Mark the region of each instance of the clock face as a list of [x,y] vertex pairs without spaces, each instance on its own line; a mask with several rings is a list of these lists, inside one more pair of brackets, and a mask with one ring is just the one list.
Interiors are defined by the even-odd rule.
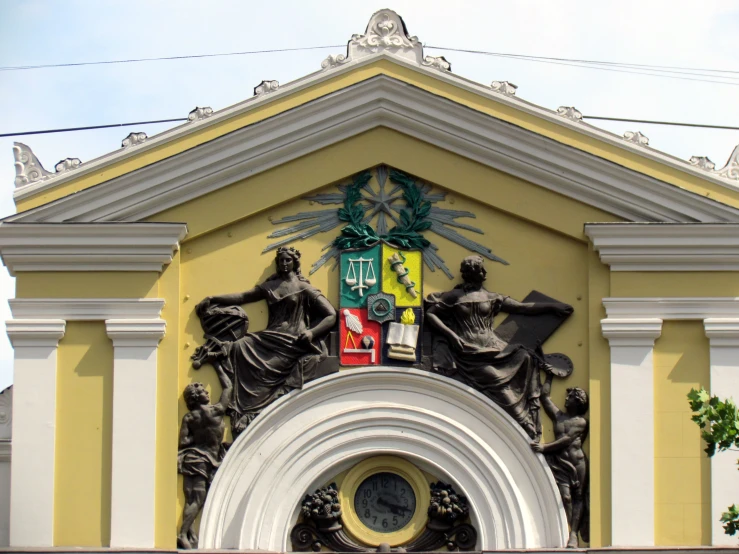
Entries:
[[360,484],[354,498],[354,506],[356,514],[364,525],[375,532],[384,533],[390,533],[400,530],[410,522],[416,510],[416,497],[411,485],[402,477],[394,473],[382,472],[370,476]]

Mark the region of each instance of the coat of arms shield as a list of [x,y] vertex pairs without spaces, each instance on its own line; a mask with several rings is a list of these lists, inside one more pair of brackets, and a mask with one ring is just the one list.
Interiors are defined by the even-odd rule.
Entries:
[[421,251],[399,249],[383,243],[367,248],[341,251],[339,264],[340,328],[339,347],[340,363],[344,366],[375,365],[391,365],[410,366],[421,363],[421,335],[423,320],[423,306],[422,289],[423,267]]

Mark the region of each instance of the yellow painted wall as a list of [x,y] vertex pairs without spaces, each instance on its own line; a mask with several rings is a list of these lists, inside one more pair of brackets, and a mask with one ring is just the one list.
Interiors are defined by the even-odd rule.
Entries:
[[16,298],[157,298],[159,273],[153,272],[41,272],[35,273],[19,272],[16,277]]
[[114,178],[182,152],[231,132],[378,75],[386,75],[460,104],[589,153],[680,187],[734,206],[739,206],[739,192],[713,183],[692,174],[643,157],[638,153],[585,135],[569,127],[545,120],[502,103],[493,98],[462,89],[420,72],[399,65],[387,60],[381,60],[340,74],[318,84],[285,96],[279,95],[255,108],[212,127],[202,127],[186,136],[121,162],[114,163],[91,174],[83,176],[19,201],[17,205],[18,211],[24,211]]
[[734,297],[739,296],[739,279],[735,272],[611,272],[611,296],[616,297]]
[[[195,304],[206,296],[247,290],[266,279],[274,270],[274,252],[260,254],[268,243],[267,235],[279,228],[270,221],[301,211],[324,208],[296,198],[269,209],[272,198],[295,195],[295,188],[311,191],[313,183],[325,182],[337,172],[327,160],[363,159],[368,150],[397,162],[396,168],[437,176],[433,181],[449,194],[443,207],[472,211],[478,218],[466,222],[482,228],[484,235],[466,234],[485,244],[511,264],[507,266],[487,261],[488,288],[522,300],[533,288],[573,305],[576,312],[545,346],[546,352],[564,352],[572,358],[577,369],[572,379],[554,384],[553,399],[561,406],[564,402],[564,390],[568,386],[592,387],[588,373],[591,362],[588,344],[591,333],[591,303],[588,295],[591,287],[608,288],[607,269],[597,268],[588,276],[593,257],[582,234],[582,222],[598,218],[615,218],[514,178],[443,152],[393,132],[383,130],[366,134],[361,141],[351,144],[343,143],[340,153],[333,150],[325,161],[322,153],[285,165],[236,185],[207,197],[160,214],[154,219],[187,221],[192,233],[182,246],[180,293],[182,300],[179,392],[193,380],[205,382],[214,398],[221,392],[215,374],[209,367],[197,371],[191,368],[189,357],[203,340],[200,325],[194,313]],[[304,273],[321,254],[321,249],[337,235],[337,230],[293,244],[301,250]],[[335,306],[338,302],[338,274],[325,267],[310,277],[312,283],[323,291]],[[436,235],[429,235],[456,276],[461,261],[469,252]],[[433,273],[425,269],[424,293],[451,289],[459,280],[451,281],[439,271]],[[262,302],[245,306],[250,319],[250,330],[264,329],[267,319],[266,304]],[[551,424],[543,413],[546,439],[552,440]],[[178,491],[178,522],[183,502],[182,493]],[[334,186],[324,186],[313,193],[334,191]],[[392,150],[403,148],[406,156],[391,155]],[[187,412],[180,394],[180,418]],[[366,168],[358,163],[347,174]],[[237,217],[245,211],[255,214],[245,218]],[[601,351],[600,364],[608,364]]]
[[182,393],[178,376],[179,359],[181,347],[180,336],[180,316],[183,300],[180,290],[180,253],[176,252],[172,261],[165,269],[159,281],[159,297],[166,301],[161,316],[167,323],[167,331],[159,346],[157,362],[157,416],[156,426],[157,448],[156,454],[155,543],[156,548],[176,548],[176,537],[174,530],[178,524],[176,509],[176,500],[182,493],[181,477],[176,472],[179,428],[178,401]]
[[105,323],[97,322],[67,322],[65,337],[60,342],[58,354],[54,526],[54,546],[109,546],[110,530],[113,360],[113,346],[106,334]]
[[588,321],[588,334],[585,342],[589,356],[589,392],[590,408],[588,415],[590,427],[589,441],[591,513],[591,547],[611,545],[611,443],[609,439],[611,426],[610,381],[610,348],[607,341],[602,336],[600,320],[606,316],[601,299],[610,296],[609,277],[609,269],[601,263],[598,254],[590,247],[588,251],[588,293],[587,297]]
[[[173,548],[183,502],[181,483],[175,472],[178,426],[186,410],[181,390],[195,379],[205,383],[215,398],[221,391],[212,369],[192,370],[189,357],[204,339],[193,308],[206,295],[247,290],[271,274],[273,254],[261,254],[275,228],[270,221],[298,212],[319,208],[295,197],[312,192],[335,190],[329,185],[382,162],[424,179],[449,192],[445,207],[472,211],[478,218],[468,222],[483,229],[484,236],[471,235],[511,263],[510,267],[488,262],[488,288],[521,299],[533,288],[575,306],[575,313],[544,347],[547,352],[564,352],[574,360],[576,372],[566,383],[555,383],[553,399],[562,406],[565,386],[582,386],[591,396],[591,435],[586,444],[591,460],[592,546],[603,546],[610,542],[610,425],[608,345],[600,334],[603,296],[699,296],[703,294],[734,296],[739,290],[731,274],[610,274],[590,249],[582,231],[584,222],[615,221],[619,218],[389,129],[376,129],[155,215],[148,220],[187,222],[190,232],[179,254],[161,277],[156,273],[20,273],[17,280],[17,297],[163,297],[167,301],[163,314],[169,328],[160,348],[158,374],[156,530],[156,547]],[[105,545],[110,531],[102,525],[110,499],[110,477],[86,484],[79,498],[70,497],[70,484],[79,481],[78,467],[93,470],[110,462],[110,375],[112,348],[101,323],[71,323],[60,347],[60,448],[57,462],[56,529],[58,544]],[[739,197],[716,190],[714,186],[546,122],[383,61],[341,77],[302,95],[272,102],[259,111],[85,178],[19,204],[22,210],[145,165],[358,80],[383,72],[477,109],[692,190],[727,195],[726,201],[739,206]],[[659,476],[658,503],[671,509],[658,512],[658,540],[667,545],[673,536],[664,531],[665,514],[678,505],[682,508],[684,541],[698,536],[688,523],[689,510],[702,510],[699,542],[705,542],[705,471],[700,461],[698,472],[686,473],[701,491],[699,498],[670,497],[671,481]],[[683,381],[670,381],[675,367],[683,368],[669,349],[697,334],[689,322],[686,327],[666,328],[654,359],[670,371],[655,380],[658,408],[669,414],[685,388]],[[306,271],[339,230],[299,243]],[[79,405],[99,414],[100,429],[83,426],[70,435],[79,415],[74,390],[93,391]],[[325,267],[310,279],[336,305],[339,276]],[[454,274],[466,251],[440,237],[432,237]],[[439,272],[426,272],[424,293],[449,289],[455,284]],[[247,306],[252,331],[265,327],[267,317],[266,304]],[[658,445],[658,463],[689,464],[669,451]],[[104,358],[110,363],[96,366],[94,380],[90,362]],[[84,455],[90,445],[98,445],[97,458]],[[544,415],[546,441],[552,439],[551,425]],[[681,361],[698,354],[676,351]],[[698,368],[707,373],[707,357]]]
[[711,539],[710,496],[710,462],[704,452],[698,426],[690,418],[691,414],[686,396],[691,388],[709,387],[709,347],[702,321],[666,321],[663,325],[662,336],[655,342],[654,361],[655,411],[655,541],[657,545],[709,545]]

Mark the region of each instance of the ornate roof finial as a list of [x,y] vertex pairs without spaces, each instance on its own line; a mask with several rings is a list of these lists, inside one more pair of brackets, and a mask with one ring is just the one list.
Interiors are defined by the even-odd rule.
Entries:
[[121,144],[122,148],[127,148],[139,145],[146,141],[148,137],[145,132],[132,132],[124,139]]
[[636,144],[640,146],[648,146],[649,142],[649,138],[644,135],[638,131],[638,132],[626,131],[623,136],[624,140]]
[[207,118],[213,115],[213,109],[210,107],[197,107],[188,113],[188,118],[189,122],[192,122]]
[[581,112],[574,107],[561,106],[557,109],[557,113],[561,116],[576,122],[581,122],[583,117]]
[[689,161],[690,164],[706,171],[711,171],[715,169],[715,163],[707,157],[703,156],[692,156]]
[[507,81],[493,81],[491,84],[491,89],[496,92],[503,94],[507,96],[514,96],[518,87],[514,84]]
[[715,174],[728,179],[735,180],[739,180],[739,144],[734,149],[729,158],[726,164],[722,169],[715,171]]
[[441,71],[447,71],[451,72],[451,64],[446,60],[444,56],[432,57],[434,56],[425,56],[422,65],[432,67]]
[[349,58],[354,60],[374,54],[382,51],[386,51],[399,57],[407,59],[420,65],[423,61],[423,48],[417,37],[408,35],[407,29],[401,17],[394,11],[387,9],[383,9],[373,14],[363,35],[354,34],[349,42],[348,49]]
[[254,95],[258,97],[271,92],[277,91],[279,87],[279,82],[275,80],[264,80],[254,88]]
[[55,165],[56,174],[66,173],[67,172],[76,169],[80,166],[82,162],[79,158],[67,158],[62,160]]
[[14,142],[13,151],[16,172],[15,183],[16,187],[47,179],[54,174],[43,168],[42,164],[34,154],[30,147],[22,143]]

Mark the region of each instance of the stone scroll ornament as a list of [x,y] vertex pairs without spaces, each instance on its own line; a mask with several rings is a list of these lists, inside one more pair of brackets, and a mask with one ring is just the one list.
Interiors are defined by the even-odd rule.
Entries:
[[183,549],[197,548],[199,539],[191,527],[203,506],[212,480],[225,455],[227,446],[223,442],[225,426],[224,417],[232,392],[232,382],[219,361],[212,358],[211,362],[218,376],[222,389],[219,403],[211,405],[208,392],[201,383],[191,383],[185,388],[184,396],[189,412],[183,416],[179,440],[178,472],[183,475],[183,485],[185,500],[182,523],[177,539],[178,548]]
[[[319,375],[321,364],[329,357],[325,339],[336,323],[336,311],[321,292],[301,274],[300,252],[293,247],[280,247],[275,254],[276,271],[262,283],[245,292],[208,297],[197,305],[196,310],[205,334],[206,343],[197,349],[191,359],[195,369],[207,362],[220,361],[233,381],[233,392],[226,412],[230,419],[234,439],[272,402],[289,391],[301,388],[305,382]],[[266,330],[248,332],[248,318],[240,305],[261,301],[267,301],[268,323]]]
[[332,484],[306,496],[301,505],[301,522],[294,526],[291,532],[292,547],[296,551],[313,551],[318,552],[325,548],[335,552],[428,552],[445,548],[450,551],[462,550],[467,551],[474,549],[477,541],[477,530],[468,522],[469,510],[466,497],[457,494],[452,486],[440,481],[431,485],[431,495],[426,526],[422,533],[407,544],[394,548],[384,543],[375,548],[360,544],[345,532],[342,522],[342,512],[336,485]]
[[570,528],[570,535],[567,548],[578,548],[578,533],[585,543],[590,541],[589,532],[590,509],[589,502],[589,462],[582,446],[588,435],[588,421],[583,417],[588,409],[588,395],[582,388],[567,388],[564,412],[552,402],[550,395],[553,375],[548,375],[542,389],[542,406],[554,424],[555,441],[547,444],[532,442],[532,450],[544,454],[554,476],[562,498]]

